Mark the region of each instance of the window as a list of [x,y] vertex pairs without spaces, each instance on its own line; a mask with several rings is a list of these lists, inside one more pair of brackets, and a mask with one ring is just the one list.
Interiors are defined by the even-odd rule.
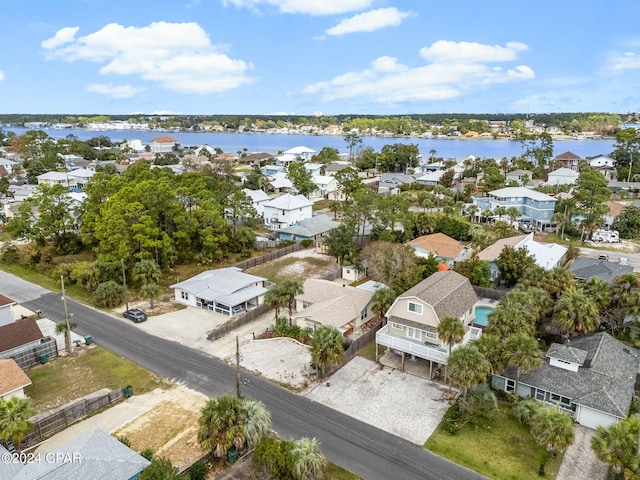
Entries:
[[189,296],[188,292],[182,291],[181,292],[181,298],[185,300],[189,300]]
[[312,304],[312,303],[307,301],[303,301],[302,305],[303,309],[309,308]]
[[361,320],[363,320],[367,318],[368,314],[368,312],[366,308],[361,311]]
[[281,213],[283,215],[285,215],[285,210],[282,210]]
[[392,328],[393,328],[397,330],[401,330],[401,332],[404,328],[403,324],[393,323],[391,324]]
[[413,338],[417,340],[422,340],[422,331],[418,329],[412,327],[408,327],[407,330],[407,336]]
[[411,312],[421,315],[422,313],[422,305],[417,303],[409,302],[408,305],[408,310]]
[[427,337],[430,338],[434,339],[438,339],[438,335],[437,332],[433,332],[427,331],[426,334]]

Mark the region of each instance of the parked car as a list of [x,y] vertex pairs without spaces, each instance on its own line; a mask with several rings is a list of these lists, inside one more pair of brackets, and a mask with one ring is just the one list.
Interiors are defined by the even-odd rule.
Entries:
[[125,311],[123,314],[124,318],[126,318],[133,321],[134,323],[138,323],[143,322],[147,320],[147,314],[143,311],[139,309],[132,309]]
[[601,260],[608,261],[609,258],[608,255],[602,254],[600,255],[599,255],[598,259]]

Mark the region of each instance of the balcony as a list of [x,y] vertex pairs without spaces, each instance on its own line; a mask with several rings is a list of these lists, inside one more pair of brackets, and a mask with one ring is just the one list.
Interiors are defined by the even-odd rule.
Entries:
[[[407,338],[399,337],[388,333],[388,325],[384,325],[376,334],[376,343],[387,347],[393,350],[397,350],[417,357],[436,362],[443,365],[447,365],[448,354],[448,350],[444,348],[429,345]],[[453,347],[454,351],[458,346],[467,344],[470,342],[478,339],[482,333],[481,328],[469,327],[463,338],[463,341]]]

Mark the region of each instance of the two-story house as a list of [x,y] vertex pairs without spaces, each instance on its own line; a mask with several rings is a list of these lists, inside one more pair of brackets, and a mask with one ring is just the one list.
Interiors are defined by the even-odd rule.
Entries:
[[477,297],[468,279],[454,271],[450,270],[435,273],[399,296],[386,313],[387,324],[376,333],[376,359],[378,355],[378,345],[382,345],[401,353],[403,370],[406,355],[430,361],[430,377],[434,363],[446,366],[449,353],[448,345],[439,338],[437,331],[440,320],[447,316],[459,319],[466,329],[463,341],[453,348],[479,338],[482,329],[471,326],[474,316],[474,306],[477,301]]
[[263,213],[265,224],[272,230],[279,230],[284,227],[293,225],[295,223],[313,216],[312,207],[312,203],[305,197],[301,195],[293,195],[288,193],[263,203]]
[[577,171],[578,169],[578,164],[581,159],[581,157],[569,151],[563,153],[556,156],[553,161],[557,166],[558,164],[562,167]]
[[555,209],[556,199],[540,192],[523,187],[507,187],[489,192],[487,197],[475,197],[472,199],[474,204],[478,207],[480,212],[487,210],[494,211],[501,206],[507,209],[514,207],[520,212],[520,221],[528,220],[538,231],[543,231],[551,227],[553,223],[551,220]]

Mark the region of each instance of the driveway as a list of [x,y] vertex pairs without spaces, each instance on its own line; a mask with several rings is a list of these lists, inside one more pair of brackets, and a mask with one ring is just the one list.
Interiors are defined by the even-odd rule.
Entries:
[[604,480],[607,474],[608,466],[596,458],[590,443],[595,431],[580,425],[576,425],[574,443],[567,450],[564,456],[562,464],[556,478],[558,480],[572,480],[576,479],[587,480]]
[[388,367],[357,356],[331,377],[308,392],[306,397],[421,446],[426,442],[441,421],[449,406],[446,387],[422,378]]

